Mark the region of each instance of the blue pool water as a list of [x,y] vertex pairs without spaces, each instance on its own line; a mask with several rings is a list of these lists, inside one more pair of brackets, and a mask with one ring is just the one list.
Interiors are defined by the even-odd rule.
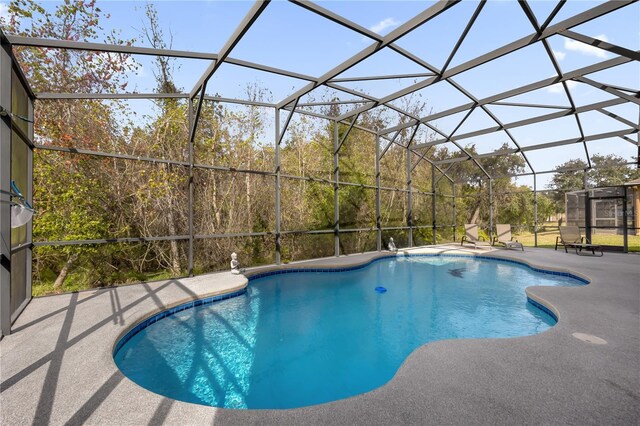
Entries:
[[[526,301],[525,287],[537,285],[582,286],[582,281],[570,277],[537,272],[523,265],[493,260],[442,256],[382,258],[360,269],[338,272],[299,272],[266,276],[252,280],[245,294],[226,300],[181,311],[157,321],[131,337],[114,355],[117,364],[124,374],[144,388],[178,400],[227,408],[293,408],[331,401],[370,391],[388,382],[411,352],[425,343],[441,339],[524,336],[542,332],[555,324],[554,318]],[[376,287],[385,287],[387,292],[375,291]]]

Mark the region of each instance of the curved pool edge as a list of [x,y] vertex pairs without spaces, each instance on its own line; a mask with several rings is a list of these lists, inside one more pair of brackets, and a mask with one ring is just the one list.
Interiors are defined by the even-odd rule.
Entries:
[[557,322],[559,322],[560,318],[559,310],[552,304],[546,300],[532,293],[529,288],[525,288],[525,293],[527,297],[527,301],[537,308],[548,314],[550,316]]
[[161,319],[181,311],[195,307],[238,296],[245,293],[249,282],[246,276],[242,275],[236,275],[241,280],[237,285],[223,289],[176,300],[162,307],[158,307],[145,313],[133,321],[131,325],[120,332],[118,336],[113,343],[111,350],[112,359],[121,348],[125,344],[135,335],[145,328]]
[[[480,254],[458,253],[413,253],[406,251],[395,253],[379,253],[366,260],[348,264],[326,263],[321,265],[299,264],[272,265],[253,269],[237,276],[242,278],[241,284],[226,289],[175,301],[165,307],[152,310],[133,322],[131,326],[122,331],[113,343],[111,353],[113,357],[134,336],[145,328],[163,318],[185,310],[242,295],[251,281],[259,278],[286,273],[311,272],[341,272],[361,269],[381,260],[400,257],[452,257],[496,260],[500,262],[520,264],[536,272],[555,275],[567,276],[579,280],[586,285],[591,283],[590,277],[568,269],[537,265],[525,260],[505,258],[484,253]],[[558,323],[560,317],[559,310],[545,299],[533,294],[529,289],[534,287],[525,288],[527,301],[549,315]],[[346,258],[342,257],[338,259],[344,260]]]
[[341,272],[360,269],[378,261],[389,258],[404,257],[449,257],[470,258],[495,260],[506,263],[511,263],[520,264],[527,267],[536,272],[555,275],[567,276],[578,280],[586,284],[591,283],[591,278],[585,275],[569,269],[538,265],[525,260],[505,258],[498,256],[493,256],[487,253],[480,254],[444,253],[424,253],[403,251],[396,254],[388,253],[381,253],[373,256],[369,259],[359,262],[355,262],[350,264],[326,263],[319,265],[308,265],[304,264],[286,265],[275,265],[257,268],[253,270],[245,272],[245,275],[249,281],[267,276],[286,273],[307,272]]

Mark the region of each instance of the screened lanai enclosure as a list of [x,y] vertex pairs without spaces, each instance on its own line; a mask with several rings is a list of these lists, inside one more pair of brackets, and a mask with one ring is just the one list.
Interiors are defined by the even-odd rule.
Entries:
[[[0,294],[3,335],[33,295],[203,274],[226,269],[233,251],[245,267],[385,250],[391,237],[399,248],[461,241],[464,223],[477,223],[489,240],[497,223],[509,223],[526,246],[552,246],[560,225],[570,222],[566,193],[603,185],[610,170],[637,179],[640,119],[639,6],[635,1],[411,2],[412,17],[392,24],[390,32],[366,26],[366,7],[357,14],[341,13],[342,3],[286,2],[237,3],[239,14],[226,18],[236,29],[223,35],[210,23],[210,31],[223,39],[216,47],[202,51],[173,49],[163,26],[150,24],[145,36],[133,42],[88,31],[62,35],[4,20],[0,58],[0,160],[2,261]],[[621,212],[605,210],[594,201],[594,214],[615,215],[605,224],[623,232],[593,233],[609,239],[601,244],[632,248],[638,237],[631,201],[615,201]],[[140,65],[157,86],[132,86],[124,83]],[[330,64],[308,72],[305,63]],[[261,61],[247,56],[247,45],[252,47]],[[199,75],[182,88],[181,77]]]

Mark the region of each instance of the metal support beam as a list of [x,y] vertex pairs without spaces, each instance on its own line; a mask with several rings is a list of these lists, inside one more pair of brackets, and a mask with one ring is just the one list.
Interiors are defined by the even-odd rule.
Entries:
[[538,220],[537,197],[537,176],[535,172],[533,175],[533,186],[534,194],[533,192],[534,214],[534,246],[538,248]]
[[[517,148],[519,150],[521,146],[509,130],[504,128],[504,123],[485,105],[479,105],[480,108],[497,124],[499,129],[503,129],[505,133],[511,141]],[[469,92],[452,79],[446,79],[450,84],[460,92],[467,97],[477,105],[479,104],[479,100]],[[521,155],[528,167],[533,171],[533,166],[529,160],[525,153],[521,152]],[[482,168],[478,162],[474,160],[474,163],[483,171],[486,176],[489,174]],[[473,111],[474,107],[472,107],[470,111]]]
[[377,239],[377,251],[382,251],[382,242],[381,219],[381,190],[380,186],[381,181],[380,176],[380,137],[376,134],[375,143],[375,166],[376,188],[376,217]]
[[253,5],[237,28],[221,49],[217,57],[216,61],[210,64],[189,94],[189,99],[194,99],[197,94],[200,93],[199,100],[190,132],[190,140],[194,139],[200,115],[208,81],[227,58],[229,54],[250,28],[267,6],[270,0],[257,0]]
[[456,186],[454,181],[451,181],[452,189],[452,205],[453,227],[453,241],[456,242],[456,237],[457,219],[456,202],[457,204],[456,197]]
[[[625,129],[617,131],[609,132],[594,135],[590,135],[583,138],[580,137],[562,140],[541,144],[528,146],[517,149],[510,149],[500,150],[480,155],[474,156],[475,159],[512,154],[520,151],[523,152],[532,151],[566,145],[610,138],[620,137],[638,133],[638,129]],[[458,157],[437,161],[433,163],[439,165],[468,161],[471,159],[464,157]]]
[[389,141],[389,142],[382,151],[379,155],[378,157],[379,161],[385,155],[388,150],[394,143],[398,136],[399,136],[400,132],[397,132]]
[[636,61],[640,61],[640,53],[626,48],[609,43],[605,41],[594,38],[568,30],[558,32],[560,35],[604,50]]
[[[194,140],[188,140],[188,160],[189,164],[188,185],[189,190],[188,199],[188,229],[189,233],[188,254],[188,276],[193,277],[194,257],[194,180],[193,172],[194,168]],[[188,114],[189,128],[191,128],[193,120],[193,103],[192,99],[189,99],[188,104]]]
[[[592,240],[592,232],[591,234],[592,228],[591,229],[592,221],[592,213],[591,209],[592,205],[588,192],[584,198],[585,206],[584,204],[585,214],[585,237],[589,244]],[[586,190],[588,189],[587,174],[588,170],[584,168],[583,173],[583,189]]]
[[257,0],[252,6],[234,32],[221,49],[216,60],[209,65],[189,94],[192,100],[200,91],[204,92],[208,81],[227,58],[232,50],[236,46],[267,6],[270,0]]
[[[458,135],[454,138],[456,141],[484,135],[496,132],[502,130],[507,130],[512,129],[568,116],[577,113],[587,112],[603,108],[618,105],[626,102],[621,99],[612,99],[578,107],[574,111],[568,110],[561,111],[504,124],[501,126],[490,127]],[[449,139],[438,139],[438,140],[416,145],[415,148],[418,149],[441,144],[447,142]]]
[[[302,108],[296,108],[295,111],[296,113],[322,119],[328,120],[332,122],[336,120],[336,117],[327,116],[319,113],[306,110]],[[375,136],[378,133],[374,130],[363,126],[358,125],[354,125],[354,128],[367,132]],[[282,110],[287,111],[292,111],[291,105],[282,109]],[[351,123],[347,121],[338,120],[340,123],[348,125]]]
[[548,109],[567,110],[572,109],[569,107],[557,105],[535,104],[527,103],[507,102],[501,101],[491,102],[491,105],[502,106],[511,106],[522,107],[533,108]]
[[333,131],[333,142],[334,152],[333,157],[334,199],[334,254],[337,258],[340,254],[340,240],[339,233],[340,229],[339,224],[340,217],[339,212],[339,162],[338,143],[339,145],[338,136],[338,122],[334,120]]
[[[109,52],[136,55],[160,56],[189,59],[197,59],[215,61],[220,57],[214,53],[172,50],[109,44],[95,43],[67,40],[45,39],[39,38],[8,35],[7,37],[13,46],[41,47],[46,48],[101,52]],[[315,77],[239,59],[227,57],[225,63],[233,65],[307,81],[316,81]]]
[[408,246],[409,248],[413,247],[413,211],[412,188],[412,183],[411,152],[409,148],[405,149],[406,159],[406,167],[407,189],[407,212],[406,221],[408,229]]
[[[352,115],[363,112],[376,107],[380,104],[385,104],[414,92],[425,88],[442,80],[448,79],[456,75],[474,68],[526,47],[556,34],[563,30],[582,24],[616,10],[627,5],[636,0],[627,0],[623,1],[612,1],[604,3],[556,24],[546,29],[540,33],[536,33],[522,38],[450,69],[438,76],[417,83],[395,92],[380,99],[380,101],[368,104],[353,110],[349,114],[344,114],[341,118],[345,119]],[[628,61],[628,58],[622,58]]]
[[291,111],[288,115],[284,125],[281,132],[277,136],[277,141],[278,145],[280,145],[283,138],[289,125],[296,110],[296,108],[297,102],[295,102],[293,107]]
[[350,77],[340,78],[336,78],[329,80],[329,83],[348,82],[354,82],[367,81],[378,80],[399,79],[418,78],[431,77],[435,75],[432,73],[414,73],[410,74],[402,74],[388,75],[368,76]]
[[640,105],[640,99],[636,96],[632,96],[619,90],[613,88],[605,84],[594,81],[585,77],[577,77],[572,80],[581,82],[587,84],[604,91],[614,95],[627,101]]
[[436,221],[436,183],[435,174],[436,170],[434,165],[431,166],[432,198],[432,244],[435,245],[437,244],[436,231],[437,226]]
[[637,123],[635,123],[617,115],[609,111],[602,109],[596,109],[596,111],[600,112],[600,113],[608,116],[626,125],[636,129],[640,131],[640,125]]
[[622,210],[623,216],[622,220],[623,224],[623,249],[624,253],[628,253],[628,218],[627,201],[628,203],[627,197],[629,192],[627,187],[623,187],[624,192],[625,196],[622,200]]
[[[536,171],[535,175],[552,174],[564,172],[571,172],[580,171],[584,170],[583,166],[578,168],[566,168],[549,170],[541,171]],[[531,176],[535,173],[518,173],[516,174],[504,175],[500,176],[496,176],[495,179],[517,177],[527,176]],[[618,164],[614,167],[625,166],[636,166],[637,164],[634,160],[633,162],[629,162]],[[611,167],[599,167],[598,170],[606,170],[611,169]],[[546,192],[544,191],[537,191],[540,192]]]
[[446,71],[453,58],[466,37],[471,28],[485,5],[487,1],[484,0],[480,1],[473,14],[469,20],[465,28],[460,36],[457,41],[445,63],[442,68],[440,74],[441,75]]
[[547,28],[559,12],[566,2],[566,0],[560,0],[558,3],[541,26],[541,29],[544,30]]
[[[542,29],[539,25],[534,13],[529,6],[526,0],[521,0],[519,4],[525,13],[534,29],[539,35],[542,34]],[[559,78],[563,79],[564,75],[557,61],[550,45],[547,39],[543,39],[541,41],[549,59],[553,66]],[[562,81],[562,86],[566,96],[570,103],[572,112],[576,112],[576,106],[573,97],[566,81]],[[579,114],[573,114],[581,137],[584,140],[585,136]],[[591,162],[586,143],[583,141],[583,145],[588,166],[591,167]],[[527,161],[528,166],[534,171],[532,165]],[[526,159],[524,152],[521,152],[524,158]]]
[[[10,224],[11,216],[10,211],[11,175],[11,119],[9,115],[0,116],[0,248],[0,329],[3,336],[9,335],[11,331],[11,228]],[[12,77],[11,73],[12,65],[10,46],[3,41],[0,50],[0,106],[11,111],[12,100],[11,91]]]
[[[448,9],[459,1],[440,1],[419,14],[394,30],[381,39],[362,50],[358,53],[332,69],[313,82],[305,86],[286,98],[278,104],[278,107],[283,107],[291,103],[296,99],[308,93],[317,87],[326,83],[343,72],[349,69],[396,41],[400,38]],[[295,2],[301,6],[307,7],[305,2]]]
[[[185,93],[62,93],[42,92],[35,95],[38,100],[132,100],[145,100],[168,99],[189,99],[189,94]],[[205,96],[204,100],[224,103],[239,104],[248,106],[252,106],[274,108],[275,104],[264,102],[214,96]]]
[[[275,171],[275,264],[281,264],[281,170],[280,147],[281,138],[280,125],[280,109],[275,109],[275,145],[274,149],[275,153],[274,161]],[[293,116],[293,111],[289,113]]]
[[[630,59],[623,57],[617,57],[565,73],[563,78],[556,77],[552,77],[532,83],[478,100],[477,104],[473,102],[423,117],[418,120],[391,127],[379,132],[382,135],[397,131],[415,125],[418,121],[424,123],[465,111],[475,105],[480,106],[492,103],[523,94],[565,81],[575,79],[587,74],[590,74],[630,62]],[[348,118],[346,113],[344,118]],[[356,112],[364,112],[354,110]]]
[[493,179],[490,178],[489,181],[489,241],[491,242],[493,238]]
[[[359,117],[359,115],[354,118],[354,119],[350,124],[348,130],[347,130],[338,144],[337,148],[335,153],[339,153],[340,150],[357,121]],[[340,123],[336,122],[336,126]]]
[[165,49],[112,44],[86,42],[70,40],[60,40],[44,38],[28,37],[13,35],[6,35],[7,38],[11,44],[15,46],[38,47],[50,49],[65,49],[85,51],[128,54],[133,55],[159,56],[188,59],[216,60],[218,55],[210,53]]

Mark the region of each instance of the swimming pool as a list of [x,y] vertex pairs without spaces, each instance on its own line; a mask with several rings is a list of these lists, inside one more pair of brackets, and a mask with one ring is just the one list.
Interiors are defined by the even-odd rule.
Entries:
[[[581,286],[585,281],[571,276],[539,272],[525,265],[494,259],[451,256],[401,256],[374,260],[371,264],[339,272],[317,271],[273,274],[252,278],[246,292],[236,297],[179,311],[156,321],[151,320],[126,335],[116,347],[114,360],[123,373],[144,388],[178,400],[226,408],[294,408],[341,399],[375,389],[390,380],[410,353],[418,347],[431,341],[456,338],[509,337],[537,334],[547,329],[557,322],[550,314],[528,303],[524,288],[536,285]],[[385,287],[386,292],[376,291],[376,287]]]

